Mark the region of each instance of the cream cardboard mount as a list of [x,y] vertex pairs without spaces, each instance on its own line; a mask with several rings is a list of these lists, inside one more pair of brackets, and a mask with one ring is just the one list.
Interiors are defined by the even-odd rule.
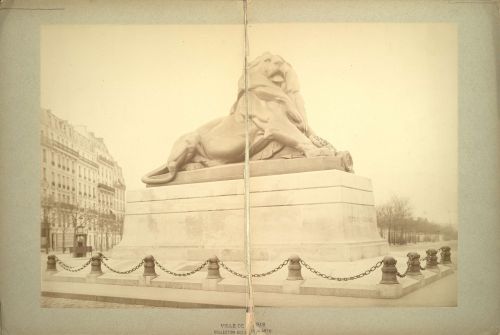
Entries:
[[114,258],[141,258],[148,254],[165,259],[188,260],[205,260],[214,254],[225,260],[244,261],[244,202],[243,163],[245,155],[245,122],[247,110],[250,121],[248,127],[250,161],[250,212],[252,236],[252,260],[281,260],[295,253],[308,260],[327,261],[352,261],[386,254],[388,246],[378,233],[371,180],[354,174],[352,158],[347,151],[339,151],[315,133],[308,123],[296,72],[282,57],[265,53],[249,64],[247,75],[240,78],[237,98],[228,115],[214,120],[179,138],[174,145],[166,163],[142,177],[147,189],[128,192],[123,239],[113,252]]

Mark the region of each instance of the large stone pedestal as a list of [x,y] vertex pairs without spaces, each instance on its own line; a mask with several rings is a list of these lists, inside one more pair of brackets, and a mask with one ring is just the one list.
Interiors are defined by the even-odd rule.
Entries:
[[[380,237],[376,225],[376,217],[371,183],[369,179],[338,170],[314,171],[252,177],[250,185],[252,260],[282,260],[295,253],[305,260],[322,261],[349,261],[387,254],[387,242]],[[205,260],[215,254],[222,260],[244,260],[244,191],[242,179],[163,186],[128,192],[123,241],[113,250],[112,258],[128,258],[139,259],[150,253],[159,259],[194,260]]]

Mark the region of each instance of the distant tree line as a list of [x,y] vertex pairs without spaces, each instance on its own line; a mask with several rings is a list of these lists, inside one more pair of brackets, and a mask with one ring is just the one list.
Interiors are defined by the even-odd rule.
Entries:
[[389,244],[402,244],[422,242],[427,242],[443,240],[455,240],[459,237],[456,229],[450,225],[444,226],[430,221],[426,218],[418,217],[414,217],[411,205],[409,199],[397,196],[393,196],[388,202],[376,208],[378,228],[382,236],[388,240]]

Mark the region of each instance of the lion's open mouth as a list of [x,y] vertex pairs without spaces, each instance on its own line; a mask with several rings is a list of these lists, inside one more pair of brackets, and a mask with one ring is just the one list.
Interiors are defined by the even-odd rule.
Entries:
[[280,72],[279,72],[272,75],[271,74],[270,80],[275,83],[283,83],[281,82],[285,81],[284,75]]

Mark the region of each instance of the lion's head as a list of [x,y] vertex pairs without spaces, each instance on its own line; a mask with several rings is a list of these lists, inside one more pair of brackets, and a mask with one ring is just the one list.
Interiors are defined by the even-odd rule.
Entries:
[[[262,75],[278,86],[282,86],[286,82],[287,73],[291,68],[289,64],[279,55],[274,55],[268,52],[265,52],[260,56],[256,58],[248,64],[248,73],[251,78],[253,75],[258,74]],[[242,88],[244,87],[244,76],[241,76],[239,83],[239,87]]]

